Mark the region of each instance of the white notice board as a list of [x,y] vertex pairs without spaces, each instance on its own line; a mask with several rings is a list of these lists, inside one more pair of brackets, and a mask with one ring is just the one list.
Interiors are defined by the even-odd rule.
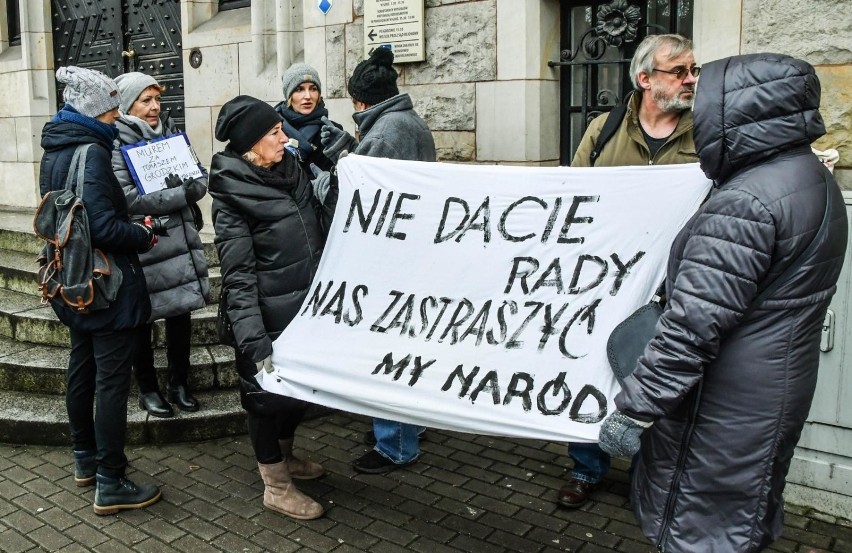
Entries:
[[203,177],[203,173],[196,156],[190,145],[186,134],[182,132],[152,141],[143,141],[139,143],[121,147],[122,154],[135,183],[142,194],[146,194],[166,188],[165,179],[169,174],[176,174],[183,179]]
[[365,60],[376,47],[387,47],[393,51],[396,63],[418,62],[425,60],[424,0],[364,0],[364,28]]

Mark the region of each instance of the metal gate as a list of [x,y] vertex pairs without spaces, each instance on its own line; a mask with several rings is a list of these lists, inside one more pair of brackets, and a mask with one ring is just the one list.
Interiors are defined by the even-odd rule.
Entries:
[[692,24],[693,0],[645,0],[573,1],[563,0],[561,12],[560,60],[547,63],[552,67],[561,67],[560,86],[560,163],[565,166],[570,163],[588,124],[592,119],[616,106],[633,87],[629,75],[629,64],[639,42],[649,34],[676,33],[692,38]]
[[[184,98],[180,9],[179,0],[100,0],[96,2],[69,2],[65,0],[51,0],[53,26],[54,66],[75,65],[99,70],[113,77],[128,71],[139,71],[153,76],[166,87],[162,103],[163,111],[169,111],[177,124],[182,127],[184,122]],[[57,82],[57,104],[62,105],[62,86]]]

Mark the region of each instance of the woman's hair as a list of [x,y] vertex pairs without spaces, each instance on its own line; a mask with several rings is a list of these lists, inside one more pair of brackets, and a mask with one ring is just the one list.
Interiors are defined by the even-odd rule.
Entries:
[[259,156],[251,150],[250,150],[241,155],[242,159],[251,164],[252,165],[257,165],[256,161],[257,161]]
[[655,62],[654,57],[658,50],[663,47],[669,47],[668,59],[676,58],[686,51],[690,51],[694,50],[693,42],[685,37],[675,34],[663,34],[661,35],[649,35],[640,43],[632,59],[630,67],[630,76],[635,89],[640,91],[639,74],[642,72],[649,74],[653,71]]

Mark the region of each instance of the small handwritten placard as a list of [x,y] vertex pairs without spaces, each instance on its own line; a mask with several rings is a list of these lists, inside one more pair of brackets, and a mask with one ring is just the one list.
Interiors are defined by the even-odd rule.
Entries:
[[181,132],[155,141],[145,141],[135,144],[121,147],[121,151],[137,187],[143,195],[166,188],[165,179],[169,174],[178,174],[182,179],[203,177],[196,155],[191,148],[187,135]]

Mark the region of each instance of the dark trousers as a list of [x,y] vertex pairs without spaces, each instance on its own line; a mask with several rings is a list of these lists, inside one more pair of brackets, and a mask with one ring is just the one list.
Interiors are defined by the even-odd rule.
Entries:
[[[248,431],[257,461],[262,464],[280,463],[283,459],[278,440],[292,439],[307,410],[307,404],[299,401],[293,401],[301,407],[288,409],[283,408],[273,415],[263,415],[247,410],[247,421]],[[241,378],[252,379],[257,372],[256,364],[236,350],[235,355],[236,366]]]
[[[190,362],[191,334],[191,315],[188,313],[165,319],[166,349],[168,373],[168,386],[186,385]],[[139,328],[137,348],[133,361],[134,372],[139,389],[141,393],[148,393],[160,390],[155,369],[152,336],[153,324],[147,324]]]
[[78,451],[96,451],[97,473],[112,478],[124,477],[127,461],[124,451],[127,422],[127,404],[130,386],[132,360],[136,341],[137,329],[114,331],[80,332],[70,328],[71,348],[67,378],[66,405],[69,419],[73,450]]

